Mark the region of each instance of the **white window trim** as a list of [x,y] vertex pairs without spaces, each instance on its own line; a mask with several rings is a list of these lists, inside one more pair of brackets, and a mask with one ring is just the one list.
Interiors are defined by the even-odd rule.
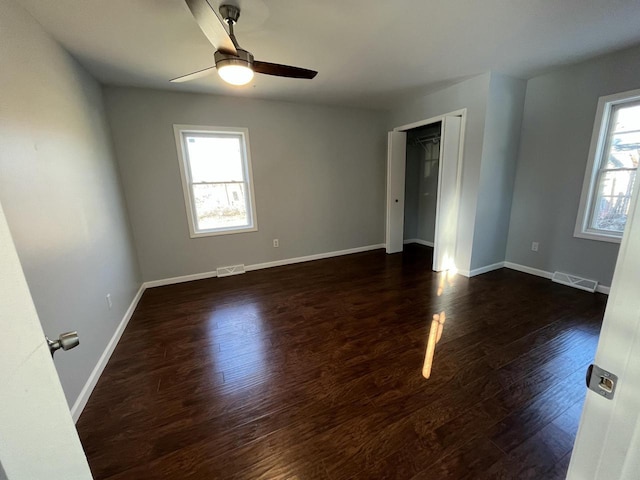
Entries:
[[[190,237],[195,238],[253,232],[258,231],[257,214],[255,202],[255,197],[248,129],[240,127],[224,127],[185,125],[173,124],[183,192],[189,228]],[[232,227],[221,229],[202,231],[196,231],[196,219],[195,204],[190,186],[191,182],[191,175],[183,140],[183,132],[194,133],[231,133],[240,134],[243,138],[243,145],[245,150],[246,168],[245,174],[250,198],[249,206],[250,210],[249,214],[251,223],[248,227]]]
[[582,191],[574,233],[574,237],[616,243],[621,243],[622,234],[608,234],[600,230],[596,230],[589,227],[589,218],[594,198],[594,190],[591,186],[596,179],[599,168],[599,163],[606,145],[606,137],[612,108],[619,104],[640,100],[640,89],[601,97],[599,98],[590,147],[588,160],[583,183]]

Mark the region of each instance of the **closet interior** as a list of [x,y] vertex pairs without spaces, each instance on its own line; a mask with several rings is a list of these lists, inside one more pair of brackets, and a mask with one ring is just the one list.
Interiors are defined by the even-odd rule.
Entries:
[[405,187],[405,202],[403,239],[405,244],[416,243],[432,247],[434,246],[438,184],[439,165],[441,150],[441,136],[442,126],[441,122],[432,124],[407,131]]

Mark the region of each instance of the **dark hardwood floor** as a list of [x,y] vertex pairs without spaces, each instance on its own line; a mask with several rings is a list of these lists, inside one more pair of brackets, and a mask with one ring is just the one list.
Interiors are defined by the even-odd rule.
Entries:
[[[431,270],[431,249],[410,245],[403,254],[390,255],[377,251],[147,290],[77,425],[96,480],[187,479],[545,479],[565,478],[585,393],[584,372],[594,356],[606,297],[561,286],[547,280],[504,269],[469,279],[435,274]],[[431,327],[435,314],[444,326],[435,349],[430,379],[421,376]]]

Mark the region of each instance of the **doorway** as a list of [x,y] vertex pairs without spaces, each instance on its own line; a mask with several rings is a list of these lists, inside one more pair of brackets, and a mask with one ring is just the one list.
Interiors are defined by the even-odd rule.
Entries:
[[418,244],[434,248],[435,235],[437,197],[442,121],[413,129],[407,132],[406,153],[403,244]]
[[[386,236],[386,250],[388,254],[402,252],[405,241],[422,240],[426,245],[433,244],[433,271],[456,269],[456,258],[458,209],[460,201],[464,130],[466,110],[461,111],[399,127],[388,133]],[[433,240],[419,237],[430,237],[433,231]]]

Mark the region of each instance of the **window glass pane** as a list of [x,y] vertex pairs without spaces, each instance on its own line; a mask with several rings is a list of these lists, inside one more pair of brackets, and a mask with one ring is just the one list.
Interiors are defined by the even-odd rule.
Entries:
[[244,227],[249,226],[250,222],[246,205],[245,184],[229,183],[225,184],[217,184],[193,185],[193,193],[196,212],[197,230],[207,230],[219,228],[240,227]]
[[185,142],[187,147],[192,180],[196,183],[203,182],[221,182],[244,181],[244,174],[241,144],[241,136],[236,135],[214,134],[210,135],[202,134],[185,134]]
[[599,187],[595,201],[591,225],[591,228],[613,232],[623,232],[626,223],[636,171],[613,171],[603,172],[600,178]]
[[637,168],[640,155],[640,132],[630,132],[626,133],[620,133],[613,135],[608,157],[605,166],[606,169],[622,168]]
[[640,130],[640,104],[622,105],[615,107],[614,117],[613,132],[620,132],[636,130]]

